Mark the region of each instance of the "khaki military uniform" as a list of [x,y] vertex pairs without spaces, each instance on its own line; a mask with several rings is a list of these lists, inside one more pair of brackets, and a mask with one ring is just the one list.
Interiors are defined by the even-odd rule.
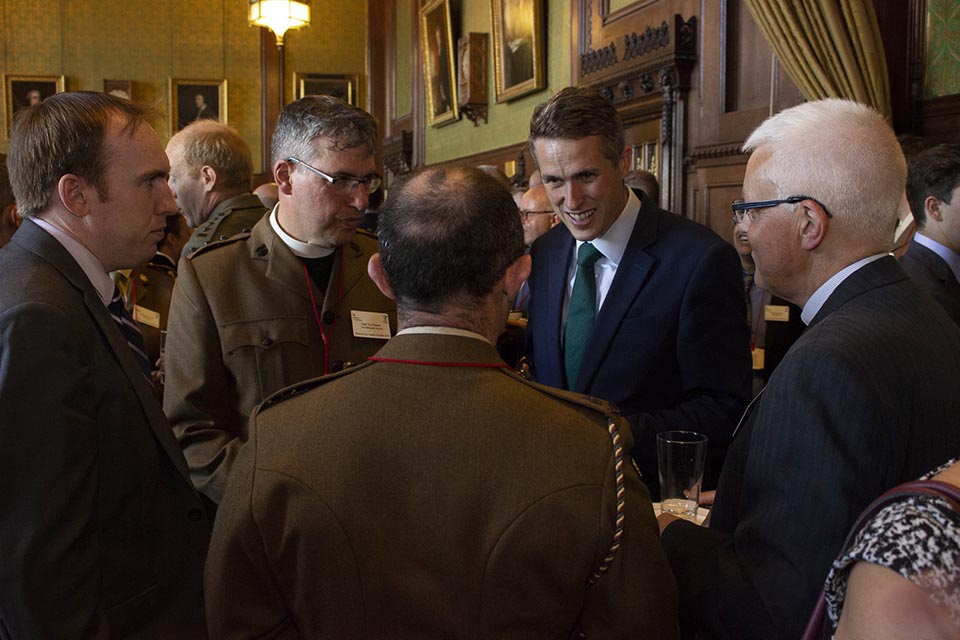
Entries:
[[352,242],[338,249],[325,297],[306,274],[302,263],[279,238],[265,215],[251,232],[205,248],[182,260],[171,306],[165,358],[166,374],[164,409],[183,448],[196,487],[214,502],[219,502],[229,468],[247,436],[247,422],[252,409],[273,392],[300,381],[363,362],[383,345],[384,340],[354,337],[351,311],[387,312],[392,333],[396,330],[395,303],[382,295],[366,273],[367,263],[378,247],[375,239],[359,231]]
[[176,264],[170,257],[158,252],[149,262],[133,270],[129,277],[129,283],[124,296],[125,305],[140,327],[143,335],[147,355],[153,369],[159,357],[161,349],[161,332],[167,329],[168,315],[172,294],[177,275]]
[[[205,572],[205,591],[210,638],[303,638],[570,638],[577,629],[590,638],[678,638],[676,586],[659,542],[658,528],[647,491],[625,453],[633,445],[628,426],[606,403],[527,382],[505,367],[492,346],[470,336],[406,334],[395,337],[367,365],[283,391],[259,408],[251,422],[251,438],[238,459],[219,510]],[[622,537],[614,552],[618,516],[622,518]],[[618,468],[623,500],[622,512],[617,507]]]
[[249,232],[268,210],[263,205],[260,199],[250,193],[246,193],[229,198],[221,202],[211,213],[207,220],[195,229],[188,242],[184,247],[182,256],[189,255],[198,249],[211,243],[223,240],[242,232]]

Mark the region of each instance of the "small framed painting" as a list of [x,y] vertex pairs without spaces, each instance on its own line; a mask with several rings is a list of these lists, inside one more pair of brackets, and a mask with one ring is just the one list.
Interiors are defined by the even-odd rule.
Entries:
[[5,112],[6,122],[6,129],[8,136],[12,125],[14,115],[22,108],[37,104],[49,97],[65,90],[64,75],[56,76],[28,75],[4,74],[4,81],[6,100]]
[[456,80],[449,0],[430,0],[420,9],[420,35],[426,82],[426,112],[428,125],[437,126],[456,121],[459,117],[456,95]]
[[336,97],[353,106],[358,106],[358,97],[357,93],[358,75],[342,75],[307,73],[294,72],[293,100],[299,99],[307,95],[328,95]]
[[187,80],[171,78],[169,91],[170,99],[169,111],[170,115],[171,132],[175,133],[192,122],[208,119],[226,123],[227,109],[227,83],[226,79],[218,80]]

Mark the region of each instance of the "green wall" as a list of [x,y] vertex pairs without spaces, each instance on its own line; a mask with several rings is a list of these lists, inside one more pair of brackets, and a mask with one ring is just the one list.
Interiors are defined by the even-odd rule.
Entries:
[[547,88],[511,102],[502,104],[496,104],[493,68],[491,4],[489,0],[462,0],[459,28],[454,24],[454,40],[467,32],[491,33],[489,59],[489,122],[476,127],[471,121],[463,117],[455,123],[441,127],[427,127],[425,134],[425,163],[430,164],[447,161],[527,140],[530,117],[535,106],[547,100],[551,94],[570,84],[570,44],[571,40],[570,3],[566,1],[544,2],[547,12],[546,44],[547,48]]
[[928,0],[928,8],[926,38],[926,64],[924,97],[929,98],[960,94],[960,19],[960,3],[956,0]]

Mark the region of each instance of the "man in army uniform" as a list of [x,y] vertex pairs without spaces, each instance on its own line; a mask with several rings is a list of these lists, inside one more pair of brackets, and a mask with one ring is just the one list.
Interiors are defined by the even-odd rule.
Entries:
[[191,253],[200,247],[250,229],[262,218],[266,210],[259,198],[251,194],[253,168],[251,151],[248,145],[232,127],[211,120],[201,120],[187,126],[171,138],[166,149],[171,165],[169,184],[180,208],[194,232],[190,240],[184,248],[183,255]]
[[627,455],[632,440],[627,423],[605,402],[527,382],[511,371],[493,347],[531,262],[524,253],[520,218],[512,197],[495,179],[472,167],[433,167],[392,189],[381,213],[380,252],[370,260],[369,273],[383,293],[397,299],[400,330],[367,364],[278,393],[254,413],[250,439],[236,463],[219,511],[204,577],[211,639],[272,634],[315,638],[392,637],[574,637],[574,629],[593,637],[677,638],[677,591],[658,540],[650,497]]
[[152,377],[158,393],[162,394],[161,362],[161,333],[167,330],[169,308],[177,272],[177,262],[191,234],[182,213],[167,215],[163,238],[158,242],[155,255],[146,263],[131,271],[129,278],[129,284],[124,296],[125,306],[139,325],[143,335],[147,356],[152,365]]
[[183,448],[196,487],[215,503],[219,503],[230,466],[246,438],[249,412],[267,396],[286,386],[362,362],[380,348],[395,326],[395,303],[381,294],[366,273],[366,265],[377,246],[375,237],[356,231],[370,194],[379,185],[374,154],[377,126],[371,115],[330,96],[312,96],[293,102],[282,110],[273,138],[273,170],[281,201],[248,232],[197,250],[181,262],[172,301],[165,356],[166,385],[163,405]]

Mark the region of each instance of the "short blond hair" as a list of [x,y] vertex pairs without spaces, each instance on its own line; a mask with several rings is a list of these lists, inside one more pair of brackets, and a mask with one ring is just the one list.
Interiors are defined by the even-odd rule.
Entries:
[[252,186],[253,169],[252,152],[247,142],[231,127],[212,120],[201,120],[189,124],[171,138],[168,144],[168,149],[174,149],[180,153],[191,178],[199,177],[201,168],[205,165],[212,167],[216,172],[219,184],[227,190],[239,189],[249,192]]

